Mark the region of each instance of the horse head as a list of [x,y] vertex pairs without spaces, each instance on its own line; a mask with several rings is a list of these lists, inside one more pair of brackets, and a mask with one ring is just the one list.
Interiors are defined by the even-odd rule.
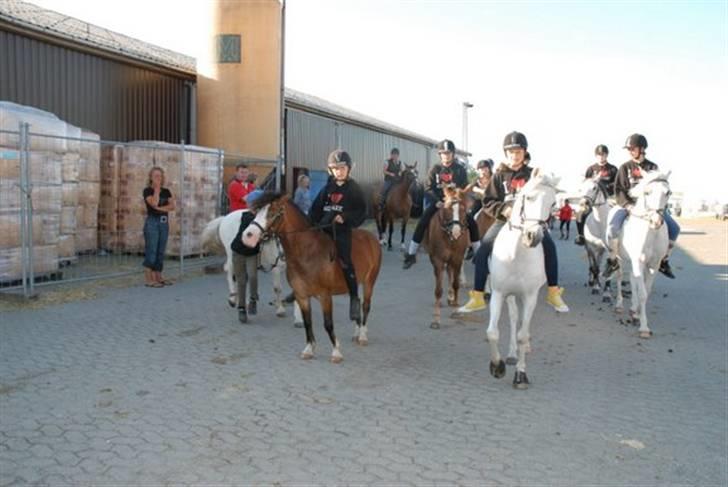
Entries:
[[659,228],[664,222],[664,213],[667,207],[668,201],[671,194],[669,182],[670,172],[664,173],[657,171],[650,171],[645,173],[642,179],[635,187],[630,190],[630,195],[636,199],[636,204],[630,214],[640,217],[649,221],[652,228]]
[[266,192],[256,200],[252,208],[256,213],[255,219],[251,223],[243,232],[242,240],[244,244],[249,247],[254,247],[263,240],[267,239],[269,235],[275,235],[279,230],[283,222],[289,197],[285,194],[276,192]]
[[607,191],[598,174],[592,178],[585,180],[580,187],[578,206],[576,210],[578,213],[582,213],[593,207],[605,204],[608,196]]
[[453,184],[443,185],[443,192],[445,197],[443,207],[439,210],[441,215],[440,217],[443,224],[443,228],[452,240],[458,240],[462,234],[464,225],[466,225],[465,208],[463,201],[464,194],[462,190]]
[[535,168],[532,173],[531,178],[515,196],[515,202],[509,220],[509,227],[519,229],[521,233],[521,241],[524,246],[532,248],[538,245],[543,239],[546,222],[556,201],[556,187],[559,181],[558,177],[544,172],[539,168]]
[[259,267],[262,271],[267,273],[271,271],[286,260],[284,254],[279,238],[271,236],[271,237],[262,239],[260,247],[260,262]]

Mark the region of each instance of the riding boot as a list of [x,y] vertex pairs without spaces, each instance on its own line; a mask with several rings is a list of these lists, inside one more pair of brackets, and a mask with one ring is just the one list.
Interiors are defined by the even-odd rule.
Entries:
[[673,272],[669,263],[669,258],[673,248],[674,244],[673,242],[670,242],[667,254],[663,258],[660,264],[659,271],[667,277],[671,279],[675,279],[675,276]]
[[403,269],[409,269],[412,265],[416,263],[416,257],[417,251],[419,247],[419,244],[411,240],[409,247],[408,252],[405,253],[404,258]]
[[585,242],[584,231],[584,224],[585,226],[584,219],[580,218],[576,220],[577,232],[578,234],[575,240],[575,244],[581,246],[585,245],[586,241]]
[[469,247],[465,256],[465,260],[468,261],[472,259],[477,251],[481,244],[479,240],[478,241],[472,242],[471,241],[470,247]]
[[295,302],[295,296],[294,292],[292,292],[284,298],[283,302],[286,304],[291,304]]
[[239,322],[244,324],[248,322],[248,315],[245,307],[243,306],[238,308],[238,316]]
[[609,255],[606,261],[604,270],[601,276],[605,279],[608,279],[618,270],[620,266],[618,258],[619,244],[619,240],[616,238],[612,238],[609,242]]
[[352,269],[344,269],[344,274],[349,291],[350,297],[350,321],[361,322],[361,303],[358,294],[358,285],[355,274]]
[[253,299],[252,298],[249,302],[248,307],[248,313],[251,315],[256,315],[257,313],[257,301]]

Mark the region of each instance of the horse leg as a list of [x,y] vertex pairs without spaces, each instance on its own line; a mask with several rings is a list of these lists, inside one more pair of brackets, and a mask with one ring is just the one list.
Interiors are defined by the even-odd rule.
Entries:
[[360,346],[364,346],[368,345],[368,329],[367,327],[368,317],[371,307],[371,300],[373,292],[374,282],[370,282],[366,281],[364,285],[362,311],[362,323],[356,327],[357,333],[355,340]]
[[304,326],[304,322],[300,306],[299,306],[297,301],[294,301],[294,308],[293,312],[294,318],[294,327],[299,328],[305,327]]
[[329,294],[322,294],[319,299],[322,307],[325,329],[328,334],[333,347],[332,354],[330,358],[330,363],[340,363],[343,359],[343,355],[341,354],[339,341],[336,337],[334,332],[333,313],[333,305],[332,296]]
[[233,308],[237,306],[237,290],[234,279],[234,275],[232,261],[232,255],[230,250],[226,249],[227,259],[224,267],[226,271],[226,275],[227,279],[229,292],[228,301],[229,306]]
[[304,323],[306,336],[306,346],[300,356],[300,358],[305,360],[314,358],[315,348],[316,345],[312,326],[310,298],[300,298],[296,295],[296,301],[301,311]]
[[439,329],[441,320],[441,302],[440,302],[442,295],[442,283],[443,265],[441,262],[437,262],[433,265],[435,276],[435,288],[434,295],[435,299],[434,304],[434,315],[430,327],[433,329]]
[[389,216],[388,223],[388,243],[387,247],[391,252],[392,248],[392,238],[394,227],[394,218],[391,216]]
[[490,374],[497,378],[501,378],[505,375],[506,369],[506,364],[502,359],[498,347],[499,336],[498,323],[503,305],[504,297],[502,293],[498,291],[493,291],[490,302],[490,319],[487,331],[487,337],[490,349]]
[[518,362],[516,365],[516,371],[514,376],[513,387],[517,389],[527,389],[529,385],[528,378],[526,374],[526,354],[531,351],[530,342],[530,324],[537,302],[537,292],[530,295],[524,296],[521,301],[522,305],[521,310],[521,328],[517,335],[519,347],[518,348]]
[[448,301],[448,305],[451,307],[458,307],[458,294],[460,283],[459,284],[460,273],[456,266],[452,264],[447,265],[448,285],[448,293],[447,297]]
[[401,234],[400,251],[404,251],[405,249],[405,245],[406,229],[408,222],[408,216],[406,215],[402,220],[401,230]]
[[624,309],[624,299],[622,285],[623,273],[621,265],[613,278],[616,279],[616,298],[615,311],[619,314],[623,313]]
[[518,321],[518,315],[519,311],[515,296],[509,296],[506,300],[508,307],[510,326],[510,334],[509,351],[506,360],[506,365],[516,365],[518,361],[518,345],[517,341]]
[[646,270],[641,283],[640,296],[639,295],[640,307],[639,322],[640,326],[639,331],[639,337],[646,339],[652,337],[652,331],[649,329],[647,319],[646,304],[651,290],[655,275],[652,271]]
[[273,288],[275,297],[274,302],[276,309],[276,317],[284,317],[286,314],[284,305],[281,297],[282,293],[281,276],[281,269],[277,266],[272,269],[273,279]]
[[589,286],[591,286],[591,294],[596,295],[600,293],[600,288],[599,275],[600,271],[594,250],[591,246],[591,244],[587,243],[586,248],[589,264],[590,275],[589,282]]

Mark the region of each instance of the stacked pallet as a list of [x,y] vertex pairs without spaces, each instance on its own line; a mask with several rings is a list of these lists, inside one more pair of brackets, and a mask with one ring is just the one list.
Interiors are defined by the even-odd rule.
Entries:
[[101,174],[100,170],[101,150],[100,143],[91,141],[98,141],[101,137],[91,132],[82,129],[81,138],[85,140],[80,142],[78,156],[78,204],[76,212],[76,224],[75,245],[77,253],[95,252],[99,248],[98,233],[98,219],[101,190]]
[[[20,122],[30,123],[31,132],[47,134],[52,137],[31,136],[28,141],[28,170],[32,203],[32,214],[33,270],[36,275],[53,273],[58,270],[59,264],[58,258],[63,196],[62,160],[67,149],[66,139],[60,138],[67,135],[68,125],[50,113],[6,102],[0,102],[0,130],[18,132]],[[18,133],[0,133],[0,282],[16,281],[22,277],[21,195],[21,161],[20,142]]]
[[147,184],[149,170],[156,165],[165,170],[165,187],[169,188],[177,204],[176,211],[170,214],[169,225],[170,230],[167,251],[168,255],[196,255],[202,253],[200,238],[205,225],[216,216],[220,171],[218,154],[210,149],[188,146],[184,156],[178,145],[144,141],[136,145],[107,147],[103,150],[101,168],[101,196],[102,204],[99,223],[101,246],[106,250],[136,253],[144,250],[143,228],[146,215],[142,194]]

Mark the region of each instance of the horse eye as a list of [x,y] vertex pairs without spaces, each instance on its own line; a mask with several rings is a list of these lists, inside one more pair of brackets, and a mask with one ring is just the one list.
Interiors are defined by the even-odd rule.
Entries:
[[530,195],[532,196],[527,196],[526,198],[527,200],[533,202],[531,201],[535,201],[536,197],[535,195]]

